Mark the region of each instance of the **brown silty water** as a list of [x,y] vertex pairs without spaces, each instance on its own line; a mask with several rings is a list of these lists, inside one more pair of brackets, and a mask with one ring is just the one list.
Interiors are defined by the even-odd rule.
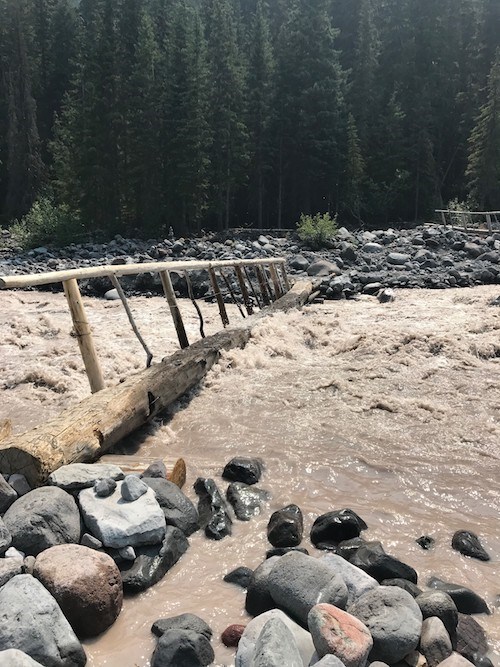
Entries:
[[[500,665],[500,625],[498,618],[500,531],[500,308],[488,304],[500,288],[487,286],[471,289],[439,291],[397,291],[395,303],[380,305],[373,297],[347,302],[332,302],[266,318],[256,327],[247,348],[226,353],[201,386],[174,407],[172,412],[123,445],[118,461],[123,461],[123,452],[133,452],[131,460],[139,465],[152,459],[184,457],[189,467],[185,492],[195,501],[192,485],[197,476],[212,476],[225,489],[220,473],[225,462],[235,455],[260,456],[267,467],[260,486],[273,494],[260,515],[248,523],[234,522],[233,536],[211,543],[201,532],[190,537],[191,547],[161,582],[139,596],[127,599],[119,619],[107,633],[85,644],[90,666],[147,666],[155,644],[149,628],[155,619],[192,611],[212,625],[217,665],[231,665],[235,655],[217,639],[228,624],[247,622],[243,591],[222,581],[222,576],[238,565],[257,567],[267,550],[266,527],[271,512],[293,501],[304,511],[306,535],[318,514],[348,506],[360,514],[370,527],[364,536],[381,540],[387,551],[416,568],[422,586],[431,575],[470,587],[489,602],[493,615],[475,616],[489,634],[493,662]],[[48,418],[89,392],[62,295],[1,292],[0,376],[2,384],[1,417],[11,417],[18,432]],[[86,303],[107,380],[112,383],[144,365],[144,355],[130,330],[119,303],[87,299]],[[163,299],[130,299],[138,324],[158,358],[176,349],[174,332]],[[476,531],[493,559],[486,564],[463,556],[450,549],[451,535],[460,528]],[[195,309],[187,302],[181,305],[190,339],[198,337]],[[209,334],[220,327],[214,306],[202,304]],[[424,552],[414,540],[425,533],[437,539],[434,549]],[[231,322],[241,315],[232,310]]]

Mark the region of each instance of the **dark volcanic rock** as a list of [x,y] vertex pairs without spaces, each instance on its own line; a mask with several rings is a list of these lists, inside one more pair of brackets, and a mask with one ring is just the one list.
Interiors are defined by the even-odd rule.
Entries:
[[475,657],[479,656],[483,656],[488,652],[489,648],[487,638],[483,628],[475,619],[470,616],[459,613],[456,632],[457,636],[457,642],[456,651],[476,665]]
[[198,509],[200,524],[205,529],[205,533],[209,538],[217,540],[223,539],[226,535],[231,535],[232,529],[232,521],[229,515],[227,506],[214,480],[205,478],[198,478],[194,485],[195,491],[199,497]]
[[80,514],[74,498],[69,494],[57,487],[40,487],[19,498],[7,511],[4,516],[4,522],[12,536],[12,542],[13,546],[27,555],[38,555],[41,551],[58,544],[79,543],[81,534],[81,525]]
[[318,517],[314,523],[310,534],[311,542],[315,545],[329,543],[336,545],[340,542],[359,536],[361,531],[367,529],[366,523],[351,509],[343,509],[329,512]]
[[276,556],[282,556],[292,551],[296,551],[304,554],[309,555],[308,549],[301,547],[276,547],[266,551],[266,558],[270,558]]
[[253,576],[253,570],[247,567],[241,566],[230,572],[224,576],[223,580],[228,583],[232,583],[246,589],[249,585],[252,580]]
[[422,590],[418,586],[407,579],[397,578],[383,580],[380,584],[386,586],[398,586],[402,588],[411,594],[415,598],[421,594]]
[[490,557],[481,544],[477,535],[469,531],[462,530],[454,533],[452,540],[452,548],[464,555],[484,561],[489,561]]
[[368,544],[359,548],[356,553],[351,559],[351,563],[363,570],[380,582],[386,579],[406,579],[415,584],[417,583],[417,573],[412,567],[385,553],[382,546]]
[[178,560],[187,549],[189,545],[187,538],[181,530],[173,526],[167,526],[164,539],[161,545],[135,547],[136,558],[132,563],[128,561],[120,565],[124,591],[134,593],[142,591],[157,583]]
[[438,590],[443,591],[449,595],[453,600],[459,612],[465,614],[475,614],[482,613],[491,614],[488,606],[484,599],[467,587],[451,583],[445,582],[433,576],[428,582],[428,587]]
[[152,633],[159,637],[163,635],[167,631],[176,629],[187,630],[203,635],[209,640],[211,640],[213,632],[209,625],[202,619],[196,615],[189,613],[185,613],[177,616],[157,620],[153,624],[151,628]]
[[416,542],[422,549],[427,550],[428,550],[433,547],[435,543],[435,539],[430,536],[422,536],[418,538],[417,537]]
[[160,478],[167,479],[167,470],[165,464],[162,460],[152,462],[141,475],[142,478]]
[[254,516],[260,513],[261,504],[269,498],[269,493],[266,491],[253,486],[248,485],[241,482],[233,482],[228,487],[226,494],[227,499],[233,508],[237,518],[242,521],[248,521]]
[[262,473],[262,465],[261,460],[242,457],[235,457],[228,462],[223,470],[222,477],[228,481],[239,482],[250,485],[255,484],[260,480]]
[[350,560],[361,546],[362,546],[368,543],[361,537],[356,537],[348,540],[344,540],[338,543],[336,551],[338,554],[347,560]]
[[273,557],[266,560],[260,565],[256,569],[248,586],[245,604],[245,608],[248,613],[253,616],[257,616],[277,606],[270,594],[269,589],[269,576],[271,571],[278,561],[279,557]]
[[165,632],[159,639],[151,661],[151,667],[204,667],[211,664],[215,658],[213,649],[208,639],[202,634],[196,633],[190,630],[177,629],[173,629]]
[[292,504],[276,511],[271,516],[267,528],[267,536],[270,543],[275,547],[294,547],[299,545],[302,540],[303,532],[303,516],[301,510],[297,505]]
[[18,496],[16,492],[8,483],[5,479],[1,473],[0,475],[0,515],[4,514],[7,510],[16,500]]
[[160,477],[143,477],[142,479],[154,492],[157,500],[164,513],[167,525],[173,525],[183,531],[187,537],[200,528],[198,512],[191,501],[176,484]]

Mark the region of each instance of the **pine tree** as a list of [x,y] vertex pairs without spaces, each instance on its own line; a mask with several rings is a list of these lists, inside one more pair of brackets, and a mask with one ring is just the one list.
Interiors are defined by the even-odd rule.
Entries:
[[7,53],[2,65],[7,104],[6,108],[7,182],[5,211],[8,218],[15,218],[26,214],[35,200],[42,184],[44,173],[44,166],[41,155],[41,148],[37,124],[36,105],[31,88],[31,73],[28,58],[24,26],[28,23],[25,3],[18,0],[10,0],[6,7],[6,37]]
[[344,187],[342,199],[344,210],[358,222],[361,222],[361,217],[364,204],[363,197],[363,192],[365,177],[365,163],[361,152],[356,123],[353,115],[349,113],[347,128],[347,140],[346,163]]
[[481,110],[469,141],[469,159],[467,174],[471,196],[483,210],[495,210],[500,209],[500,73],[500,49],[498,49],[488,79],[488,100]]
[[248,157],[248,132],[245,121],[245,70],[243,56],[238,50],[237,35],[232,7],[229,0],[206,0],[204,10],[210,85],[210,128],[213,140],[211,155],[213,202],[213,207],[216,213],[219,228],[229,228],[231,217],[231,206],[236,190],[245,182]]
[[250,45],[251,45],[249,68],[248,101],[248,123],[252,153],[250,166],[252,201],[257,213],[257,228],[263,228],[264,212],[264,199],[267,192],[267,185],[272,167],[272,139],[271,132],[273,108],[274,82],[274,70],[275,66],[271,43],[267,3],[263,0],[258,0],[253,21]]

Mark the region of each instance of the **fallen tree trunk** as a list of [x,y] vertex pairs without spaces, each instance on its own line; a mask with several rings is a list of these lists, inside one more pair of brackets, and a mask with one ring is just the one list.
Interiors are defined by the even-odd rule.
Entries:
[[64,411],[61,415],[25,433],[8,439],[0,444],[0,471],[7,474],[23,473],[32,485],[42,484],[51,472],[65,464],[94,461],[125,437],[162,411],[200,381],[219,359],[221,351],[245,346],[256,323],[267,314],[300,306],[305,303],[312,290],[312,283],[308,281],[297,282],[290,291],[268,308],[246,319],[238,326],[232,327],[198,341],[189,347],[130,377],[121,384],[96,393]]

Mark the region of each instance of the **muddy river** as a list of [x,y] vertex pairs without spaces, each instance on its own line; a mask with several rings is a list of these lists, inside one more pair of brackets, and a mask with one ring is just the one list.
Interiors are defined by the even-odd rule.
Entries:
[[[219,480],[224,463],[234,455],[260,456],[267,468],[260,485],[273,493],[262,514],[248,523],[235,522],[232,537],[212,543],[199,533],[192,536],[190,549],[161,582],[140,596],[127,599],[119,619],[106,634],[84,644],[92,667],[148,666],[154,643],[149,627],[156,618],[193,611],[212,625],[217,665],[232,665],[233,654],[216,639],[228,624],[245,622],[244,591],[222,581],[223,575],[238,565],[257,567],[268,548],[265,529],[271,512],[289,503],[297,503],[304,512],[306,534],[318,514],[344,507],[353,508],[368,524],[367,538],[381,540],[388,552],[416,568],[422,586],[431,575],[469,586],[486,599],[494,613],[476,617],[489,634],[494,664],[500,665],[499,595],[500,591],[500,307],[488,304],[500,294],[499,285],[454,291],[399,290],[393,303],[381,305],[373,298],[313,305],[288,314],[277,314],[259,323],[247,348],[228,352],[200,386],[166,415],[125,444],[118,455],[121,460],[126,452],[139,464],[161,457],[170,462],[181,455],[187,460],[188,478],[184,491],[195,501],[192,485],[199,474]],[[88,394],[88,387],[63,295],[29,292],[0,292],[0,418],[10,417],[17,433],[41,422]],[[145,364],[144,354],[131,331],[120,303],[85,299],[107,382],[111,385]],[[176,349],[175,334],[163,298],[130,300],[138,325],[158,359]],[[476,531],[493,560],[485,563],[464,557],[451,549],[451,536],[457,528]],[[199,337],[197,316],[190,302],[181,304],[190,340]],[[221,328],[214,306],[202,304],[207,334]],[[437,546],[425,552],[414,541],[423,534],[433,535]],[[231,309],[232,323],[242,316]]]

